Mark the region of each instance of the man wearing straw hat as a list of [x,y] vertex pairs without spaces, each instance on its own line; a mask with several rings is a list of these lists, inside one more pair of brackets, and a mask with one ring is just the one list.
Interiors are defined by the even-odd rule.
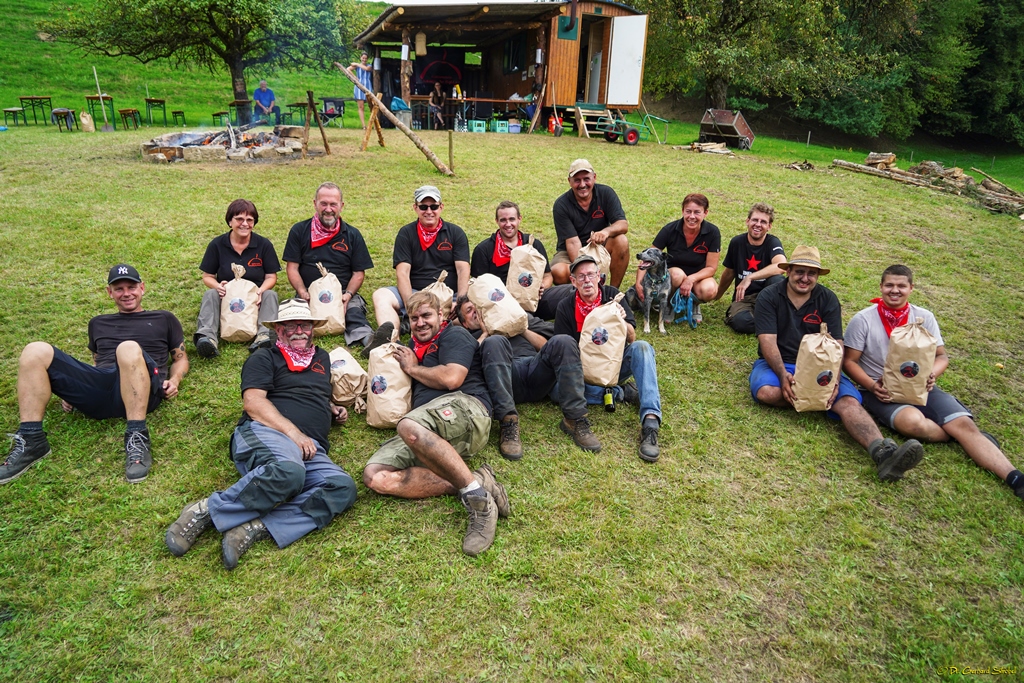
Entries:
[[[800,343],[804,335],[820,333],[823,322],[827,325],[829,333],[842,344],[843,329],[840,304],[835,294],[826,287],[817,285],[819,277],[831,271],[822,267],[818,248],[799,245],[789,260],[776,265],[788,274],[785,280],[769,286],[759,294],[755,314],[755,331],[759,344],[759,359],[755,362],[749,378],[751,395],[759,403],[782,408],[793,406],[796,363]],[[921,461],[923,446],[916,440],[908,440],[901,446],[891,439],[884,439],[874,421],[862,407],[860,393],[846,375],[841,375],[830,403],[829,417],[841,420],[848,433],[870,453],[881,481],[896,481]]]
[[212,525],[222,532],[222,561],[228,570],[234,569],[242,555],[257,541],[271,539],[282,549],[315,529],[322,529],[356,500],[356,485],[350,476],[327,456],[331,423],[345,423],[347,410],[329,403],[332,392],[329,353],[313,345],[313,325],[320,320],[313,318],[307,303],[299,298],[282,302],[277,319],[272,321],[278,337],[273,347],[259,349],[245,361],[241,374],[243,412],[230,442],[231,455],[242,478],[229,488],[187,505],[165,534],[165,543],[175,557],[186,554],[201,533]]

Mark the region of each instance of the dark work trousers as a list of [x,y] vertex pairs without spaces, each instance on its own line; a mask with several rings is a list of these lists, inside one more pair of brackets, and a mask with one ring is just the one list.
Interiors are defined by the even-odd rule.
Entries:
[[493,416],[500,420],[508,415],[517,415],[516,402],[539,402],[547,397],[557,382],[559,386],[560,406],[566,419],[575,420],[587,414],[582,366],[577,342],[567,335],[554,335],[534,356],[514,358],[512,346],[508,339],[500,336],[489,336],[482,342],[481,349],[483,370],[493,402]]

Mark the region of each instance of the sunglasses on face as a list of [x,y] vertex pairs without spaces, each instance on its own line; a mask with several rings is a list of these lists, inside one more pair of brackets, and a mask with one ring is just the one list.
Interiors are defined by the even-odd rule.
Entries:
[[418,207],[420,211],[435,211],[439,208],[439,204],[419,204]]

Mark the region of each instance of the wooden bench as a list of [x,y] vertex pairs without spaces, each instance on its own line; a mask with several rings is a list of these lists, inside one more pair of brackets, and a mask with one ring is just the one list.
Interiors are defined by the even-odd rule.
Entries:
[[19,125],[18,120],[19,115],[20,115],[24,124],[27,125],[27,119],[25,111],[23,107],[12,107],[3,109],[4,115],[4,125],[7,125],[9,117],[13,116],[15,125]]

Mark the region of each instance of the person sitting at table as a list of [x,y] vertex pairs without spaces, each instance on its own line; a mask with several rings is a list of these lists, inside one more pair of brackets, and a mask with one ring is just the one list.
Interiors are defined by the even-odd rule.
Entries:
[[[373,88],[372,81],[372,68],[368,63],[368,53],[363,51],[360,56],[360,61],[350,63],[349,71],[355,70],[355,74],[360,84],[369,90]],[[364,112],[365,108],[366,94],[357,86],[354,90],[354,98],[357,102],[361,128],[365,129],[366,125]]]
[[275,97],[273,91],[268,88],[266,80],[261,80],[258,87],[253,94],[253,99],[256,105],[255,112],[259,118],[269,117],[272,113],[275,117],[275,125],[280,125],[280,107],[275,104]]
[[434,83],[434,88],[430,95],[428,104],[430,117],[436,131],[445,129],[445,124],[443,116],[443,110],[446,100],[446,96],[439,81]]

